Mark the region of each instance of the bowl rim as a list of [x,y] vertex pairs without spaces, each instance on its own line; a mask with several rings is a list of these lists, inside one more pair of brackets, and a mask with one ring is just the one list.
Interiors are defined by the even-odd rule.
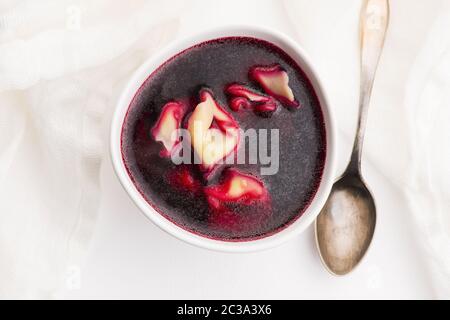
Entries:
[[[110,155],[114,170],[122,186],[143,214],[164,231],[187,243],[200,247],[217,251],[228,252],[249,252],[258,251],[275,247],[298,235],[314,222],[327,199],[335,179],[337,153],[336,148],[336,134],[335,119],[331,110],[328,97],[318,74],[306,52],[293,40],[281,32],[263,27],[251,25],[229,25],[195,33],[181,39],[177,39],[144,62],[134,73],[123,90],[115,109],[110,127]],[[124,120],[131,101],[144,82],[151,74],[155,70],[166,61],[180,52],[197,44],[214,39],[235,36],[247,36],[269,41],[282,49],[297,62],[310,81],[320,102],[324,119],[326,134],[326,156],[323,174],[317,192],[301,217],[285,228],[265,237],[242,241],[233,242],[208,238],[191,232],[177,225],[159,213],[144,199],[131,179],[123,162],[121,148],[121,134]]]

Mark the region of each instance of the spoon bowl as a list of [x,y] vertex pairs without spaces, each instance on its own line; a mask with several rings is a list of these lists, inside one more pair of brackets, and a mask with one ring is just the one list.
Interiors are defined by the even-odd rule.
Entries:
[[376,222],[376,209],[374,200],[370,192],[362,180],[359,174],[349,173],[341,177],[333,186],[330,196],[316,222],[316,229],[320,229],[322,232],[316,232],[317,238],[317,244],[320,250],[323,262],[330,272],[336,275],[345,275],[355,268],[357,264],[361,261],[371,242],[374,233]]

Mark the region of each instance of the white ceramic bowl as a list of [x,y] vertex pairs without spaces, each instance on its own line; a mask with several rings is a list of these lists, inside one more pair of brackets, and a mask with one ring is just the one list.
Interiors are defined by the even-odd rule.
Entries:
[[[299,234],[314,222],[328,196],[335,177],[336,148],[334,119],[331,112],[329,103],[319,78],[304,50],[295,42],[281,33],[259,27],[249,26],[230,26],[194,35],[177,41],[148,60],[135,72],[121,96],[112,121],[110,148],[113,165],[120,182],[133,200],[146,216],[162,229],[172,235],[188,243],[204,248],[229,252],[244,252],[255,251],[270,248],[278,245]],[[296,61],[306,74],[313,86],[319,99],[323,111],[326,129],[326,137],[327,145],[325,166],[322,179],[318,190],[313,200],[302,216],[289,226],[272,235],[262,238],[248,241],[230,242],[210,239],[190,232],[176,225],[161,215],[149,205],[136,188],[128,174],[122,159],[121,148],[121,132],[125,116],[130,103],[138,90],[151,73],[167,60],[185,49],[202,42],[227,36],[247,36],[262,39],[270,42],[281,48]]]

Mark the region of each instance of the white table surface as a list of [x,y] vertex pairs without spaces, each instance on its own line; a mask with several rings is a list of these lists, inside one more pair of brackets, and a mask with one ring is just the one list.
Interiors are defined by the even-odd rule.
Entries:
[[[275,249],[251,254],[224,254],[197,248],[184,243],[163,232],[142,215],[121,187],[113,172],[110,162],[106,160],[101,170],[102,198],[96,228],[85,264],[77,275],[77,285],[67,287],[60,297],[74,299],[115,298],[126,299],[277,299],[353,298],[357,299],[370,298],[378,299],[405,298],[432,298],[432,291],[425,267],[404,206],[405,202],[388,179],[373,168],[370,163],[363,162],[365,176],[377,200],[378,217],[376,233],[371,248],[362,264],[352,273],[344,277],[334,277],[327,273],[321,264],[315,245],[312,226],[295,239]],[[258,22],[265,21],[268,27],[272,26],[290,34],[280,12],[270,10],[269,6],[261,6],[257,16]],[[220,14],[199,16],[202,20],[184,22],[198,28],[213,25],[219,16],[227,16],[235,20],[230,22],[242,22],[245,9],[234,15]],[[340,146],[340,169],[344,168],[350,149],[350,136],[339,139],[349,144]]]

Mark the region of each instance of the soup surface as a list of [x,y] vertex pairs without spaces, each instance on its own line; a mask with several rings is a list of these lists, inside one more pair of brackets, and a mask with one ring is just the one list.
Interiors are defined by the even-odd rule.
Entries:
[[[315,196],[322,177],[326,154],[326,139],[323,115],[318,99],[309,80],[299,66],[281,49],[266,41],[243,37],[231,37],[205,42],[188,49],[171,58],[149,76],[131,102],[123,126],[121,139],[123,161],[134,184],[149,204],[163,216],[186,230],[210,238],[228,241],[245,241],[267,236],[284,228],[300,217]],[[186,144],[192,147],[192,158],[196,163],[174,164],[173,154],[186,155]],[[166,135],[170,128],[183,129],[194,135],[189,140]],[[251,162],[251,131],[257,134],[258,150]],[[193,121],[198,120],[206,126],[200,134],[194,134]],[[241,150],[246,150],[245,163],[237,164],[236,155]],[[209,156],[198,156],[210,149],[216,152]],[[219,138],[227,138],[227,143],[217,146]],[[265,148],[261,147],[262,137],[268,141]],[[217,138],[209,139],[213,133],[217,134]]]

